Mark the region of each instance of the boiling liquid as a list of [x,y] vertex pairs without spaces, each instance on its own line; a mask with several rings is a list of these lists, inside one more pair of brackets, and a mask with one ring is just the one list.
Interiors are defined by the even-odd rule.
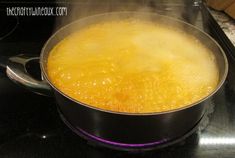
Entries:
[[141,20],[128,20],[105,22],[98,24],[94,24],[88,27],[82,29],[72,34],[57,44],[49,54],[47,69],[49,77],[53,84],[64,93],[78,101],[102,109],[120,112],[137,113],[160,112],[176,109],[189,105],[201,99],[211,93],[215,88],[218,82],[218,69],[213,54],[194,38],[180,31],[177,31],[162,25],[158,25],[151,22],[142,21]]

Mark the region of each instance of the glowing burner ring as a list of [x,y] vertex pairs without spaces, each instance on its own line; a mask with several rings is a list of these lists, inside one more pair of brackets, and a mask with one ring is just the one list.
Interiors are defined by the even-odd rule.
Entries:
[[201,118],[193,128],[185,134],[178,138],[172,139],[165,139],[154,142],[139,144],[127,144],[125,143],[115,142],[98,137],[91,134],[87,132],[80,128],[75,128],[72,124],[68,122],[60,111],[59,109],[58,109],[60,116],[63,122],[75,133],[89,142],[91,142],[91,145],[105,147],[118,150],[129,151],[144,151],[158,149],[172,145],[177,143],[185,139],[191,135],[197,130],[200,123],[204,117],[204,114]]
[[107,140],[101,138],[90,134],[83,130],[79,128],[78,130],[84,134],[85,135],[97,141],[108,144],[116,146],[124,147],[139,148],[151,146],[158,145],[164,143],[168,141],[169,140],[165,139],[155,142],[140,144],[130,144],[115,142]]

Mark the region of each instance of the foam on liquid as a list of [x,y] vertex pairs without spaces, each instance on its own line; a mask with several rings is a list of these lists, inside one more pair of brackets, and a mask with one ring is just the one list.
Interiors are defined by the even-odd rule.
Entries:
[[94,24],[86,28],[84,28],[72,34],[57,44],[49,54],[47,69],[49,77],[55,86],[64,93],[77,100],[92,106],[107,110],[121,112],[136,113],[159,112],[177,109],[186,106],[199,100],[206,96],[214,90],[218,82],[218,71],[213,54],[194,38],[184,33],[162,25],[158,25],[151,22],[136,20],[128,20],[105,22],[98,24]]

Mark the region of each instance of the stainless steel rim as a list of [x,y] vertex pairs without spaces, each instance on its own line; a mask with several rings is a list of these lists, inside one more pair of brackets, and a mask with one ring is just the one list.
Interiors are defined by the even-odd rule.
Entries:
[[[158,115],[176,112],[179,111],[190,108],[197,105],[197,104],[201,103],[209,98],[213,95],[220,89],[224,82],[227,76],[228,72],[228,63],[227,58],[223,50],[219,44],[209,35],[193,25],[178,19],[173,18],[155,13],[147,12],[128,12],[124,11],[126,12],[116,12],[100,14],[86,17],[75,21],[61,28],[52,35],[47,41],[44,45],[41,51],[40,58],[40,67],[44,78],[51,87],[65,97],[70,100],[71,100],[76,103],[91,109],[108,113],[123,115],[146,116],[144,115]],[[224,64],[225,68],[224,73],[220,81],[214,91],[210,93],[210,94],[199,100],[198,101],[183,107],[171,110],[160,112],[140,113],[131,113],[119,112],[108,110],[101,109],[81,102],[74,99],[67,95],[61,91],[55,86],[53,84],[50,80],[45,69],[45,67],[43,61],[45,50],[50,42],[54,38],[56,34],[58,34],[70,26],[75,25],[73,24],[79,23],[87,19],[92,18],[103,16],[108,14],[110,15],[125,14],[130,14],[145,15],[149,15],[153,16],[164,17],[165,19],[172,20],[179,23],[186,25],[196,30],[210,39],[219,48],[224,60],[225,66]]]

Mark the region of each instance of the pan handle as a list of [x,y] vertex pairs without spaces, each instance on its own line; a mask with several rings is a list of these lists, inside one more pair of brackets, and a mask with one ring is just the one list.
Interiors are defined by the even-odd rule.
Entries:
[[22,54],[20,55],[14,56],[9,58],[7,63],[6,66],[6,73],[9,78],[14,82],[21,85],[26,88],[35,93],[47,96],[52,96],[52,90],[48,83],[42,79],[43,80],[38,80],[34,78],[28,73],[26,68],[26,64],[29,64],[30,61],[37,61],[39,64],[39,57],[30,55],[26,55]]

